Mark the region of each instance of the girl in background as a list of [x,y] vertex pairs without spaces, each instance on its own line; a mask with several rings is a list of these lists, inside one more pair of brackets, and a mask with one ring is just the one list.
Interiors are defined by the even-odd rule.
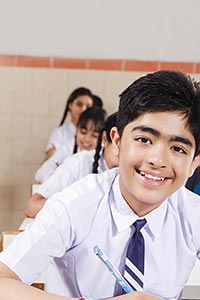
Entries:
[[96,107],[92,107],[94,108],[89,108],[83,112],[81,114],[78,121],[76,129],[76,135],[75,140],[73,146],[69,145],[68,141],[59,148],[48,160],[44,162],[38,170],[35,175],[35,180],[41,183],[45,181],[55,170],[63,161],[67,157],[81,150],[91,150],[96,148],[98,135],[100,129],[102,125],[105,120],[106,114],[103,109]]
[[[67,142],[72,152],[73,148],[75,139],[76,127],[79,117],[82,112],[88,108],[93,106],[93,96],[92,92],[88,89],[84,87],[79,87],[72,92],[69,97],[67,101],[65,109],[59,127],[55,128],[52,132],[46,147],[46,160],[60,147]],[[64,123],[69,111],[72,120]]]
[[75,154],[71,156],[66,158],[64,161],[47,180],[40,185],[36,193],[31,196],[28,201],[25,211],[25,215],[29,217],[35,217],[40,210],[43,206],[47,199],[53,194],[62,190],[74,182],[87,175],[91,173],[100,173],[108,169],[118,166],[118,156],[114,147],[112,143],[111,134],[112,136],[112,128],[116,125],[116,121],[117,113],[114,113],[107,118],[99,133],[96,149],[89,151],[82,151]]

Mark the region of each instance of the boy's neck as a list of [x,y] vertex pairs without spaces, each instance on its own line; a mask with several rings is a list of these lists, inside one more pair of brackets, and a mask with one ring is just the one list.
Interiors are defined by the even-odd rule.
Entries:
[[119,186],[121,194],[124,199],[129,206],[137,216],[142,217],[143,217],[149,213],[154,210],[162,204],[163,203],[157,203],[154,205],[148,203],[148,204],[143,202],[138,199],[137,199],[132,196],[131,198],[128,194],[128,197],[124,191],[123,186],[121,183],[120,176],[119,178]]

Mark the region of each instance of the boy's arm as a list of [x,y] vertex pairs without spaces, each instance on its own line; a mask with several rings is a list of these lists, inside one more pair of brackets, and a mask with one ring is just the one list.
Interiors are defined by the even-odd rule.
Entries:
[[30,197],[28,201],[24,212],[27,217],[29,217],[34,218],[37,214],[42,208],[47,199],[40,194],[36,193]]
[[21,282],[19,278],[12,270],[2,263],[0,261],[0,300],[26,300],[24,299],[33,300],[72,300],[77,298],[69,298],[48,293],[36,288],[30,286]]
[[[19,278],[12,270],[2,263],[0,261],[0,300],[26,300],[24,299],[33,300],[74,300],[79,298],[73,298],[60,296],[42,291],[42,290],[35,288],[21,282]],[[159,300],[160,298],[149,294],[145,294],[140,292],[136,292],[128,294],[109,299],[122,300]]]
[[123,295],[112,298],[108,299],[110,300],[112,299],[115,300],[164,300],[159,297],[154,295],[141,292],[136,291],[128,294],[123,294]]

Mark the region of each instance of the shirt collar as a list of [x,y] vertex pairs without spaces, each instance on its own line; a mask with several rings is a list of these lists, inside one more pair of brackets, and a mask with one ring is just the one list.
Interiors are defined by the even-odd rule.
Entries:
[[167,210],[168,205],[168,201],[166,199],[159,207],[155,209],[151,212],[146,215],[145,217],[147,221],[148,226],[153,235],[157,237],[160,233],[161,232],[165,217]]
[[[111,194],[112,192],[111,203],[111,209],[113,217],[113,219],[119,232],[129,227],[139,218],[133,211],[122,196],[119,185],[119,175],[117,175],[113,184]],[[160,206],[151,212],[141,218],[146,218],[148,227],[151,232],[154,236],[158,236],[160,234],[163,224],[167,210],[167,201],[164,201]]]

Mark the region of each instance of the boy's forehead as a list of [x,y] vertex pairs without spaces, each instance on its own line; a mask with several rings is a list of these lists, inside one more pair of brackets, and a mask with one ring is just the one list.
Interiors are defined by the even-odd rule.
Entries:
[[184,115],[181,115],[176,112],[153,112],[151,113],[146,113],[140,116],[126,125],[125,129],[132,131],[130,132],[137,130],[141,130],[141,132],[144,127],[151,128],[156,131],[161,135],[172,136],[188,136],[186,137],[192,140],[192,144],[196,144],[195,143],[194,137],[190,129],[187,124],[187,119],[182,116]]
[[[131,124],[138,123],[144,123],[157,124],[164,123],[164,121],[167,126],[168,124],[167,120],[168,121],[173,119],[176,125],[176,120],[178,124],[179,123],[181,119],[181,127],[183,128],[187,127],[187,118],[183,117],[185,116],[179,113],[175,111],[176,112],[168,111],[162,111],[160,112],[147,112],[142,114],[128,123],[127,125],[131,123]],[[177,126],[174,126],[175,130]]]

